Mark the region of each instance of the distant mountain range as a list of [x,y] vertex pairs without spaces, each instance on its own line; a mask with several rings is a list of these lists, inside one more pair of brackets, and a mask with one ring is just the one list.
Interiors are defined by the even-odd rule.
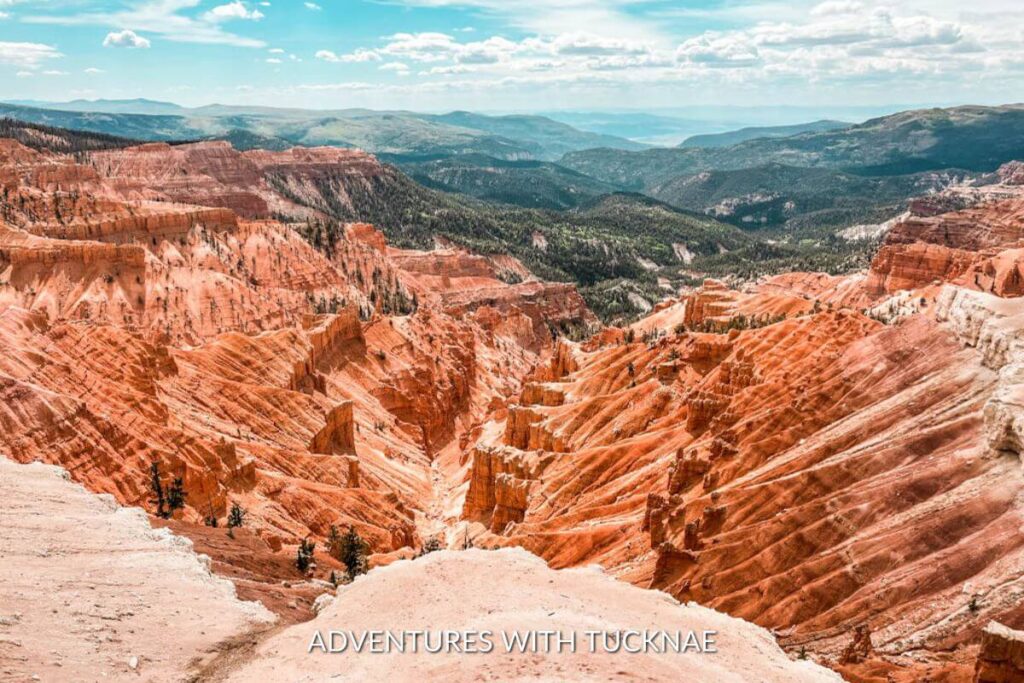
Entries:
[[738,130],[715,134],[696,135],[688,138],[677,147],[700,147],[707,148],[731,146],[749,140],[761,138],[769,138],[788,137],[805,133],[812,133],[832,131],[850,127],[852,123],[830,120],[821,120],[808,123],[780,126],[758,127],[746,127]]
[[726,147],[658,149],[636,152],[607,149],[586,150],[567,154],[559,163],[595,178],[636,190],[644,190],[682,175],[714,170],[735,170],[772,164],[852,170],[865,175],[887,175],[954,168],[976,171],[991,171],[1006,161],[1024,157],[1024,105],[1007,105],[998,107],[965,106],[947,109],[915,110],[875,119],[841,129],[783,137],[757,138]]
[[484,155],[460,155],[428,160],[391,155],[382,155],[384,160],[394,163],[419,183],[431,188],[460,193],[480,199],[532,208],[563,210],[577,207],[603,195],[620,191],[619,187],[590,177],[554,163],[534,160],[508,161]]
[[358,109],[323,111],[214,105],[191,109],[165,102],[137,99],[133,100],[78,100],[62,103],[22,101],[0,105],[0,115],[34,123],[154,141],[225,139],[242,148],[281,148],[299,145],[325,145],[360,148],[375,153],[439,156],[459,154],[485,154],[502,160],[525,159],[554,160],[569,152],[598,147],[638,151],[648,146],[623,138],[580,130],[541,116],[486,116],[462,111],[439,115],[399,111],[377,111]]

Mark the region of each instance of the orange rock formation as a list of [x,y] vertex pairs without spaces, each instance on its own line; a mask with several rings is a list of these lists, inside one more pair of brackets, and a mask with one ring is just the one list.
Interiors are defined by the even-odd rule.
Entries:
[[[521,378],[549,343],[548,319],[591,325],[595,319],[572,288],[533,281],[510,287],[497,279],[497,264],[451,250],[422,255],[391,250],[372,226],[352,225],[327,258],[285,224],[259,218],[281,210],[283,201],[271,183],[341,173],[371,176],[380,165],[366,154],[330,149],[241,155],[225,144],[157,145],[91,155],[78,161],[3,142],[4,193],[0,231],[0,450],[22,463],[37,460],[61,464],[92,490],[112,493],[124,504],[149,506],[149,464],[156,461],[167,478],[182,476],[189,498],[180,518],[193,522],[224,516],[231,501],[247,507],[254,532],[275,547],[326,534],[330,525],[354,525],[379,553],[417,545],[437,494],[430,466],[435,454],[484,417],[494,403],[519,390]],[[419,305],[407,315],[381,315],[381,297],[400,291]],[[448,300],[468,276],[481,293]]]
[[[557,568],[599,563],[620,578],[769,627],[786,647],[839,668],[853,680],[971,679],[984,627],[991,619],[1019,629],[1024,562],[1022,451],[1024,447],[1024,271],[1024,192],[1018,166],[1006,166],[997,186],[955,190],[919,202],[891,230],[868,272],[843,276],[791,272],[736,291],[714,280],[664,303],[628,329],[604,329],[582,344],[552,337],[560,329],[597,327],[574,287],[537,281],[515,259],[474,255],[446,247],[423,253],[393,249],[372,225],[350,225],[332,248],[318,251],[274,215],[320,219],[313,189],[330,185],[346,203],[339,177],[370,184],[382,166],[362,152],[326,149],[239,153],[221,142],[91,153],[78,161],[0,142],[0,347],[0,450],[21,462],[40,460],[61,465],[87,487],[133,505],[148,505],[150,462],[184,481],[189,503],[173,523],[184,530],[240,501],[252,515],[247,541],[262,553],[287,555],[307,534],[322,540],[332,525],[355,525],[385,564],[438,534],[452,547],[521,545]],[[1008,671],[989,633],[977,671]],[[416,302],[397,312],[383,301]]]
[[[997,195],[955,212],[908,218],[894,228],[866,277],[790,274],[739,292],[714,282],[658,308],[626,334],[601,334],[582,345],[569,345],[572,369],[553,377],[546,367],[538,375],[547,384],[527,383],[501,429],[485,430],[476,445],[464,513],[479,544],[524,546],[559,567],[598,562],[632,582],[661,589],[775,629],[785,645],[831,662],[856,680],[875,680],[866,672],[884,670],[901,681],[931,674],[969,681],[973,653],[990,618],[1022,626],[1019,586],[1024,577],[1022,430],[1018,332],[1024,311],[1018,284],[1023,194],[1004,183]],[[860,658],[839,661],[869,626],[872,646]]]

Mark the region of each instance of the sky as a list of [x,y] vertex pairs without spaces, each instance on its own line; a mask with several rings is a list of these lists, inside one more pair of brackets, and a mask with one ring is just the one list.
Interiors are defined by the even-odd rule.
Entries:
[[214,103],[324,108],[359,107],[429,111],[657,110],[702,105],[778,106],[1000,103],[1024,101],[1024,3],[1020,0],[782,0],[39,0],[0,0],[0,100],[126,99],[140,97],[197,106]]

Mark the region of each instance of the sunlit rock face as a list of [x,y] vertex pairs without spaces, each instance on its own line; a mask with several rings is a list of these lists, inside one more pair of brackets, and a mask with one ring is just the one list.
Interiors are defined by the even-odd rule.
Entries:
[[[737,291],[711,281],[654,311],[627,334],[603,334],[569,347],[573,368],[554,377],[546,367],[528,384],[505,416],[503,429],[488,430],[473,450],[474,466],[464,513],[496,545],[522,545],[560,567],[598,561],[620,577],[772,627],[787,647],[816,653],[853,677],[883,671],[901,681],[932,674],[970,680],[982,629],[991,618],[1022,626],[1019,583],[1024,573],[1024,490],[1020,332],[1024,310],[1019,271],[1024,222],[1018,188],[1005,182],[987,196],[896,223],[868,273],[838,277],[792,272]],[[862,661],[839,662],[864,624],[872,647]],[[958,647],[969,655],[946,659]]]
[[[435,537],[450,548],[522,546],[556,569],[598,563],[618,578],[773,629],[782,646],[836,667],[849,677],[883,675],[902,682],[943,675],[972,677],[985,625],[992,619],[1018,629],[1024,572],[1021,457],[1024,404],[1020,341],[1024,214],[1017,166],[1007,165],[997,186],[929,197],[893,226],[867,273],[788,273],[737,288],[712,280],[663,302],[628,329],[602,329],[572,285],[538,281],[515,259],[440,248],[427,252],[394,249],[370,224],[341,225],[329,246],[301,237],[304,221],[328,220],[323,192],[345,204],[353,187],[368,187],[383,167],[362,152],[324,149],[240,153],[221,143],[143,147],[71,158],[0,142],[0,451],[16,461],[57,463],[91,491],[152,510],[152,465],[166,482],[180,477],[188,498],[169,524],[254,576],[290,577],[297,543],[307,537],[323,545],[332,528],[353,526],[370,543],[374,565],[395,564]],[[248,510],[243,553],[233,552],[201,525],[209,516],[222,520],[235,502]],[[596,331],[583,343],[556,336],[562,328]],[[280,608],[283,598],[253,588],[245,587]]]
[[[269,219],[285,201],[268,176],[291,186],[345,176],[360,183],[381,168],[369,154],[330,149],[240,154],[226,144],[158,145],[73,157],[40,153],[6,140],[0,146],[5,192],[0,208],[0,395],[0,447],[15,460],[58,463],[94,491],[113,493],[124,504],[150,506],[153,462],[167,482],[181,476],[189,499],[176,516],[194,523],[225,515],[233,502],[249,509],[249,527],[273,548],[293,544],[307,535],[323,538],[332,526],[355,525],[378,552],[421,544],[418,525],[436,497],[430,462],[521,387],[521,379],[550,347],[549,319],[587,326],[597,322],[572,287],[538,282],[519,263],[502,256],[499,262],[449,249],[428,253],[393,250],[371,225],[346,226],[331,249],[317,250],[290,225]],[[507,286],[496,274],[518,269],[526,282]]]

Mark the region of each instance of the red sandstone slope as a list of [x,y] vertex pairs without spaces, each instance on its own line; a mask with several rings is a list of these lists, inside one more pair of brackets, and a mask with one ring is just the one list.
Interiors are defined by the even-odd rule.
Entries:
[[[149,505],[148,464],[184,478],[189,496],[184,528],[238,500],[249,510],[254,556],[271,555],[309,533],[321,539],[332,524],[354,524],[379,552],[400,550],[447,529],[450,544],[523,545],[559,567],[598,562],[637,585],[653,586],[776,629],[784,644],[824,657],[858,680],[970,675],[953,648],[974,645],[989,618],[1020,627],[1024,570],[1020,459],[1024,430],[1020,373],[1021,188],[1011,167],[999,186],[931,199],[894,227],[867,275],[788,274],[738,292],[713,282],[658,309],[628,330],[604,330],[584,344],[550,343],[552,329],[596,323],[573,288],[534,281],[518,262],[443,250],[427,253],[393,250],[371,226],[352,224],[326,257],[268,215],[306,215],[289,200],[344,173],[363,183],[380,167],[362,152],[323,150],[239,154],[222,143],[93,153],[87,166],[0,140],[0,398],[0,450],[18,460],[58,462],[94,491],[111,492],[126,504]],[[845,652],[856,627],[866,623],[883,661]],[[272,561],[257,573],[227,551],[240,575],[272,575]],[[516,286],[501,281],[508,271],[527,278]]]
[[[123,503],[149,506],[149,463],[158,462],[167,477],[182,475],[189,498],[184,517],[195,522],[211,514],[223,517],[229,500],[247,506],[253,528],[274,549],[310,534],[323,537],[331,524],[355,524],[379,552],[418,544],[417,524],[428,529],[434,492],[432,455],[485,415],[494,399],[513,391],[546,343],[549,318],[591,325],[595,320],[573,289],[533,282],[509,287],[497,279],[497,266],[484,262],[473,283],[488,294],[448,300],[459,288],[461,253],[437,252],[427,267],[401,268],[416,255],[392,252],[370,226],[351,226],[327,259],[281,223],[240,219],[232,211],[178,204],[168,198],[224,204],[222,194],[205,194],[189,174],[207,174],[226,187],[243,187],[253,175],[235,151],[216,145],[192,149],[145,148],[106,160],[117,168],[81,166],[64,156],[43,154],[3,142],[4,191],[0,243],[0,450],[19,461],[43,460],[60,464],[93,490],[114,493]],[[179,194],[148,191],[149,174],[135,187],[125,180],[155,160],[163,161],[163,180]],[[344,170],[339,158],[359,154],[295,151],[296,163]],[[280,154],[264,164],[285,164]]]
[[239,152],[226,142],[205,142],[175,146],[158,143],[120,150],[89,153],[88,165],[105,181],[105,190],[125,199],[153,199],[229,208],[244,218],[266,218],[282,214],[300,218],[312,217],[316,211],[295,204],[297,198],[318,200],[317,183],[331,183],[334,187],[333,200],[343,205],[352,205],[339,179],[346,178],[366,187],[384,168],[373,156],[361,151],[327,147],[317,148],[297,148],[283,152],[255,151]]
[[[495,428],[484,430],[474,449],[464,513],[479,543],[524,545],[558,567],[597,561],[633,582],[656,587],[776,629],[785,644],[839,660],[858,625],[868,624],[875,649],[896,662],[847,673],[861,681],[891,674],[907,681],[933,675],[968,681],[971,658],[946,657],[960,646],[975,646],[988,620],[1024,625],[1024,478],[1021,463],[1018,323],[1024,310],[1013,283],[1020,263],[1020,190],[1004,184],[998,194],[966,210],[898,223],[867,277],[833,278],[793,274],[740,293],[715,284],[659,308],[627,333],[608,331],[581,345],[566,344]],[[889,268],[936,244],[937,234],[966,256],[964,270],[930,262],[915,272]]]

